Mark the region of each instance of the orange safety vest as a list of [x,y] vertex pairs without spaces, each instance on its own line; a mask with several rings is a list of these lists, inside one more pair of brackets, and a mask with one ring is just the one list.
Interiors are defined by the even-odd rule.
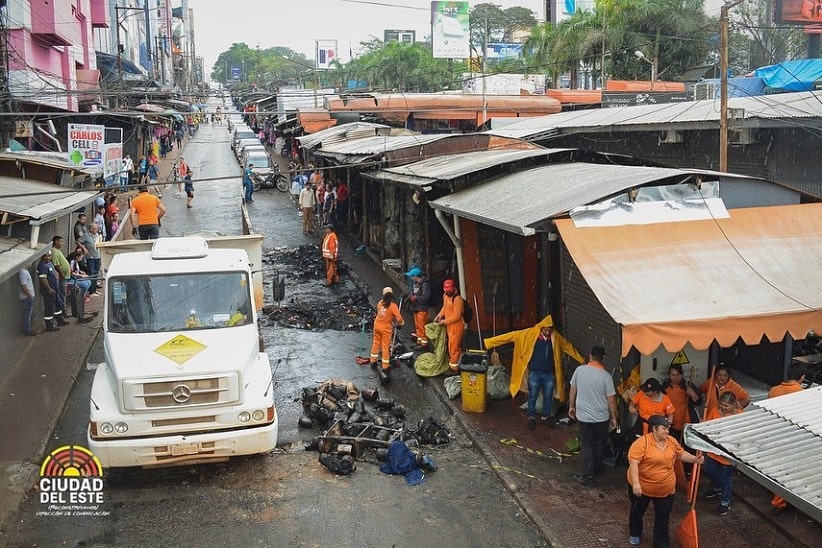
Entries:
[[323,258],[335,260],[337,258],[338,246],[337,236],[333,231],[324,237],[322,248],[322,254]]

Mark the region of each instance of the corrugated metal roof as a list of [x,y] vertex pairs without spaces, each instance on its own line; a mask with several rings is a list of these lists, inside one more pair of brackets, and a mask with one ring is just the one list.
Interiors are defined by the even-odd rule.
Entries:
[[307,150],[320,146],[324,147],[328,144],[336,142],[354,139],[359,139],[376,135],[387,134],[391,130],[390,126],[366,122],[353,122],[351,123],[339,125],[307,135],[298,138],[302,147]]
[[548,149],[534,146],[533,148],[517,149],[500,149],[486,150],[433,157],[410,164],[382,169],[378,171],[364,174],[373,179],[419,186],[424,186],[437,181],[449,181],[473,173],[479,172],[493,167],[518,161],[524,159],[542,156],[549,157],[553,154],[570,151],[575,149]]
[[69,189],[54,184],[39,182],[17,178],[0,176],[0,212],[7,212],[17,216],[42,222],[53,219],[93,201],[98,192],[95,191],[81,191]]
[[822,523],[822,466],[819,462],[822,454],[822,387],[817,386],[800,392],[765,400],[749,406],[747,410],[740,414],[691,425],[686,428],[685,442],[692,447],[705,441],[710,445],[704,449],[718,448],[738,462],[738,468],[757,482],[781,495],[790,503],[817,521]]
[[67,153],[49,152],[17,151],[19,152],[0,152],[0,161],[20,161],[53,168],[74,171],[85,174],[94,175],[100,172],[99,168],[85,168],[81,166],[77,166],[69,161]]
[[330,157],[349,163],[355,163],[351,157],[369,158],[385,152],[404,149],[441,140],[449,136],[441,134],[415,134],[413,135],[398,135],[394,136],[384,135],[373,136],[338,142],[330,142],[324,141],[321,149],[315,152],[316,155]]
[[[539,117],[530,117],[498,129],[494,129],[487,132],[495,135],[522,138],[532,138],[550,136],[552,131],[563,133],[581,129],[607,131],[616,126],[638,130],[640,126],[651,126],[675,124],[682,129],[716,128],[720,119],[719,101],[711,100],[698,101],[563,112]],[[729,98],[730,109],[742,109],[744,113],[743,119],[749,122],[756,120],[769,121],[822,117],[822,92],[817,91],[750,97]],[[757,124],[747,123],[748,128]]]
[[669,168],[643,167],[574,162],[565,164],[551,164],[506,175],[478,186],[451,194],[430,202],[431,207],[448,212],[514,233],[525,235],[533,234],[537,226],[552,218],[566,213],[575,207],[588,204],[630,188],[672,177],[685,177],[696,172]]

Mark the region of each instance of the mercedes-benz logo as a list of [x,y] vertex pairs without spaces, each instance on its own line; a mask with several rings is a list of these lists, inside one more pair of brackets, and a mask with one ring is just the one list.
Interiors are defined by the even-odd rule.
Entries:
[[185,384],[178,384],[173,387],[172,392],[172,397],[176,403],[185,403],[189,401],[191,397],[191,389]]

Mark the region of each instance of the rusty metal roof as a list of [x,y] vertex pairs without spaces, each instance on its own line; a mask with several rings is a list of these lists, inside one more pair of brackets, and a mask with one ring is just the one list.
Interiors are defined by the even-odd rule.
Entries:
[[685,432],[685,443],[692,447],[729,456],[737,463],[738,469],[765,487],[779,494],[791,504],[818,522],[822,522],[822,465],[819,460],[822,453],[822,387],[816,386],[800,392],[765,400],[751,405],[741,414],[687,426]]
[[320,146],[324,147],[332,143],[362,138],[377,135],[388,135],[391,130],[390,126],[367,122],[354,122],[340,125],[297,138],[304,149],[309,150]]
[[[616,127],[622,131],[641,131],[657,129],[661,124],[672,125],[676,129],[714,129],[718,127],[720,116],[719,102],[714,100],[697,101],[575,111],[571,111],[538,117],[522,118],[518,121],[487,132],[495,135],[527,139],[544,138],[556,133],[565,133],[583,129],[589,132],[613,131]],[[822,118],[822,91],[749,97],[729,98],[729,108],[738,113],[729,123],[738,127],[759,127],[784,125],[789,120],[799,118]]]
[[89,168],[75,165],[69,161],[67,153],[51,152],[20,151],[14,152],[0,152],[0,161],[16,161],[33,164],[91,175],[95,175],[100,173],[100,168]]
[[321,149],[314,153],[318,156],[330,157],[345,163],[355,163],[357,159],[351,157],[369,158],[384,152],[399,150],[418,145],[423,145],[449,137],[447,134],[415,134],[413,135],[379,135],[334,142],[323,142]]

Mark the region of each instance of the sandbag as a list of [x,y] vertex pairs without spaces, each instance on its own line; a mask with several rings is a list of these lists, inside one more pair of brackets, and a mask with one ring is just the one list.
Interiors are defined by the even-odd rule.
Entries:
[[450,399],[454,399],[461,394],[461,377],[457,375],[453,376],[447,377],[443,380],[443,384],[446,391]]
[[510,398],[510,376],[504,366],[498,365],[492,365],[488,367],[486,383],[487,391],[487,395],[489,399],[505,399]]
[[414,363],[414,368],[417,375],[424,377],[430,377],[442,375],[449,369],[446,341],[446,332],[444,327],[436,323],[432,322],[425,325],[426,335],[434,352],[427,352],[419,355]]

